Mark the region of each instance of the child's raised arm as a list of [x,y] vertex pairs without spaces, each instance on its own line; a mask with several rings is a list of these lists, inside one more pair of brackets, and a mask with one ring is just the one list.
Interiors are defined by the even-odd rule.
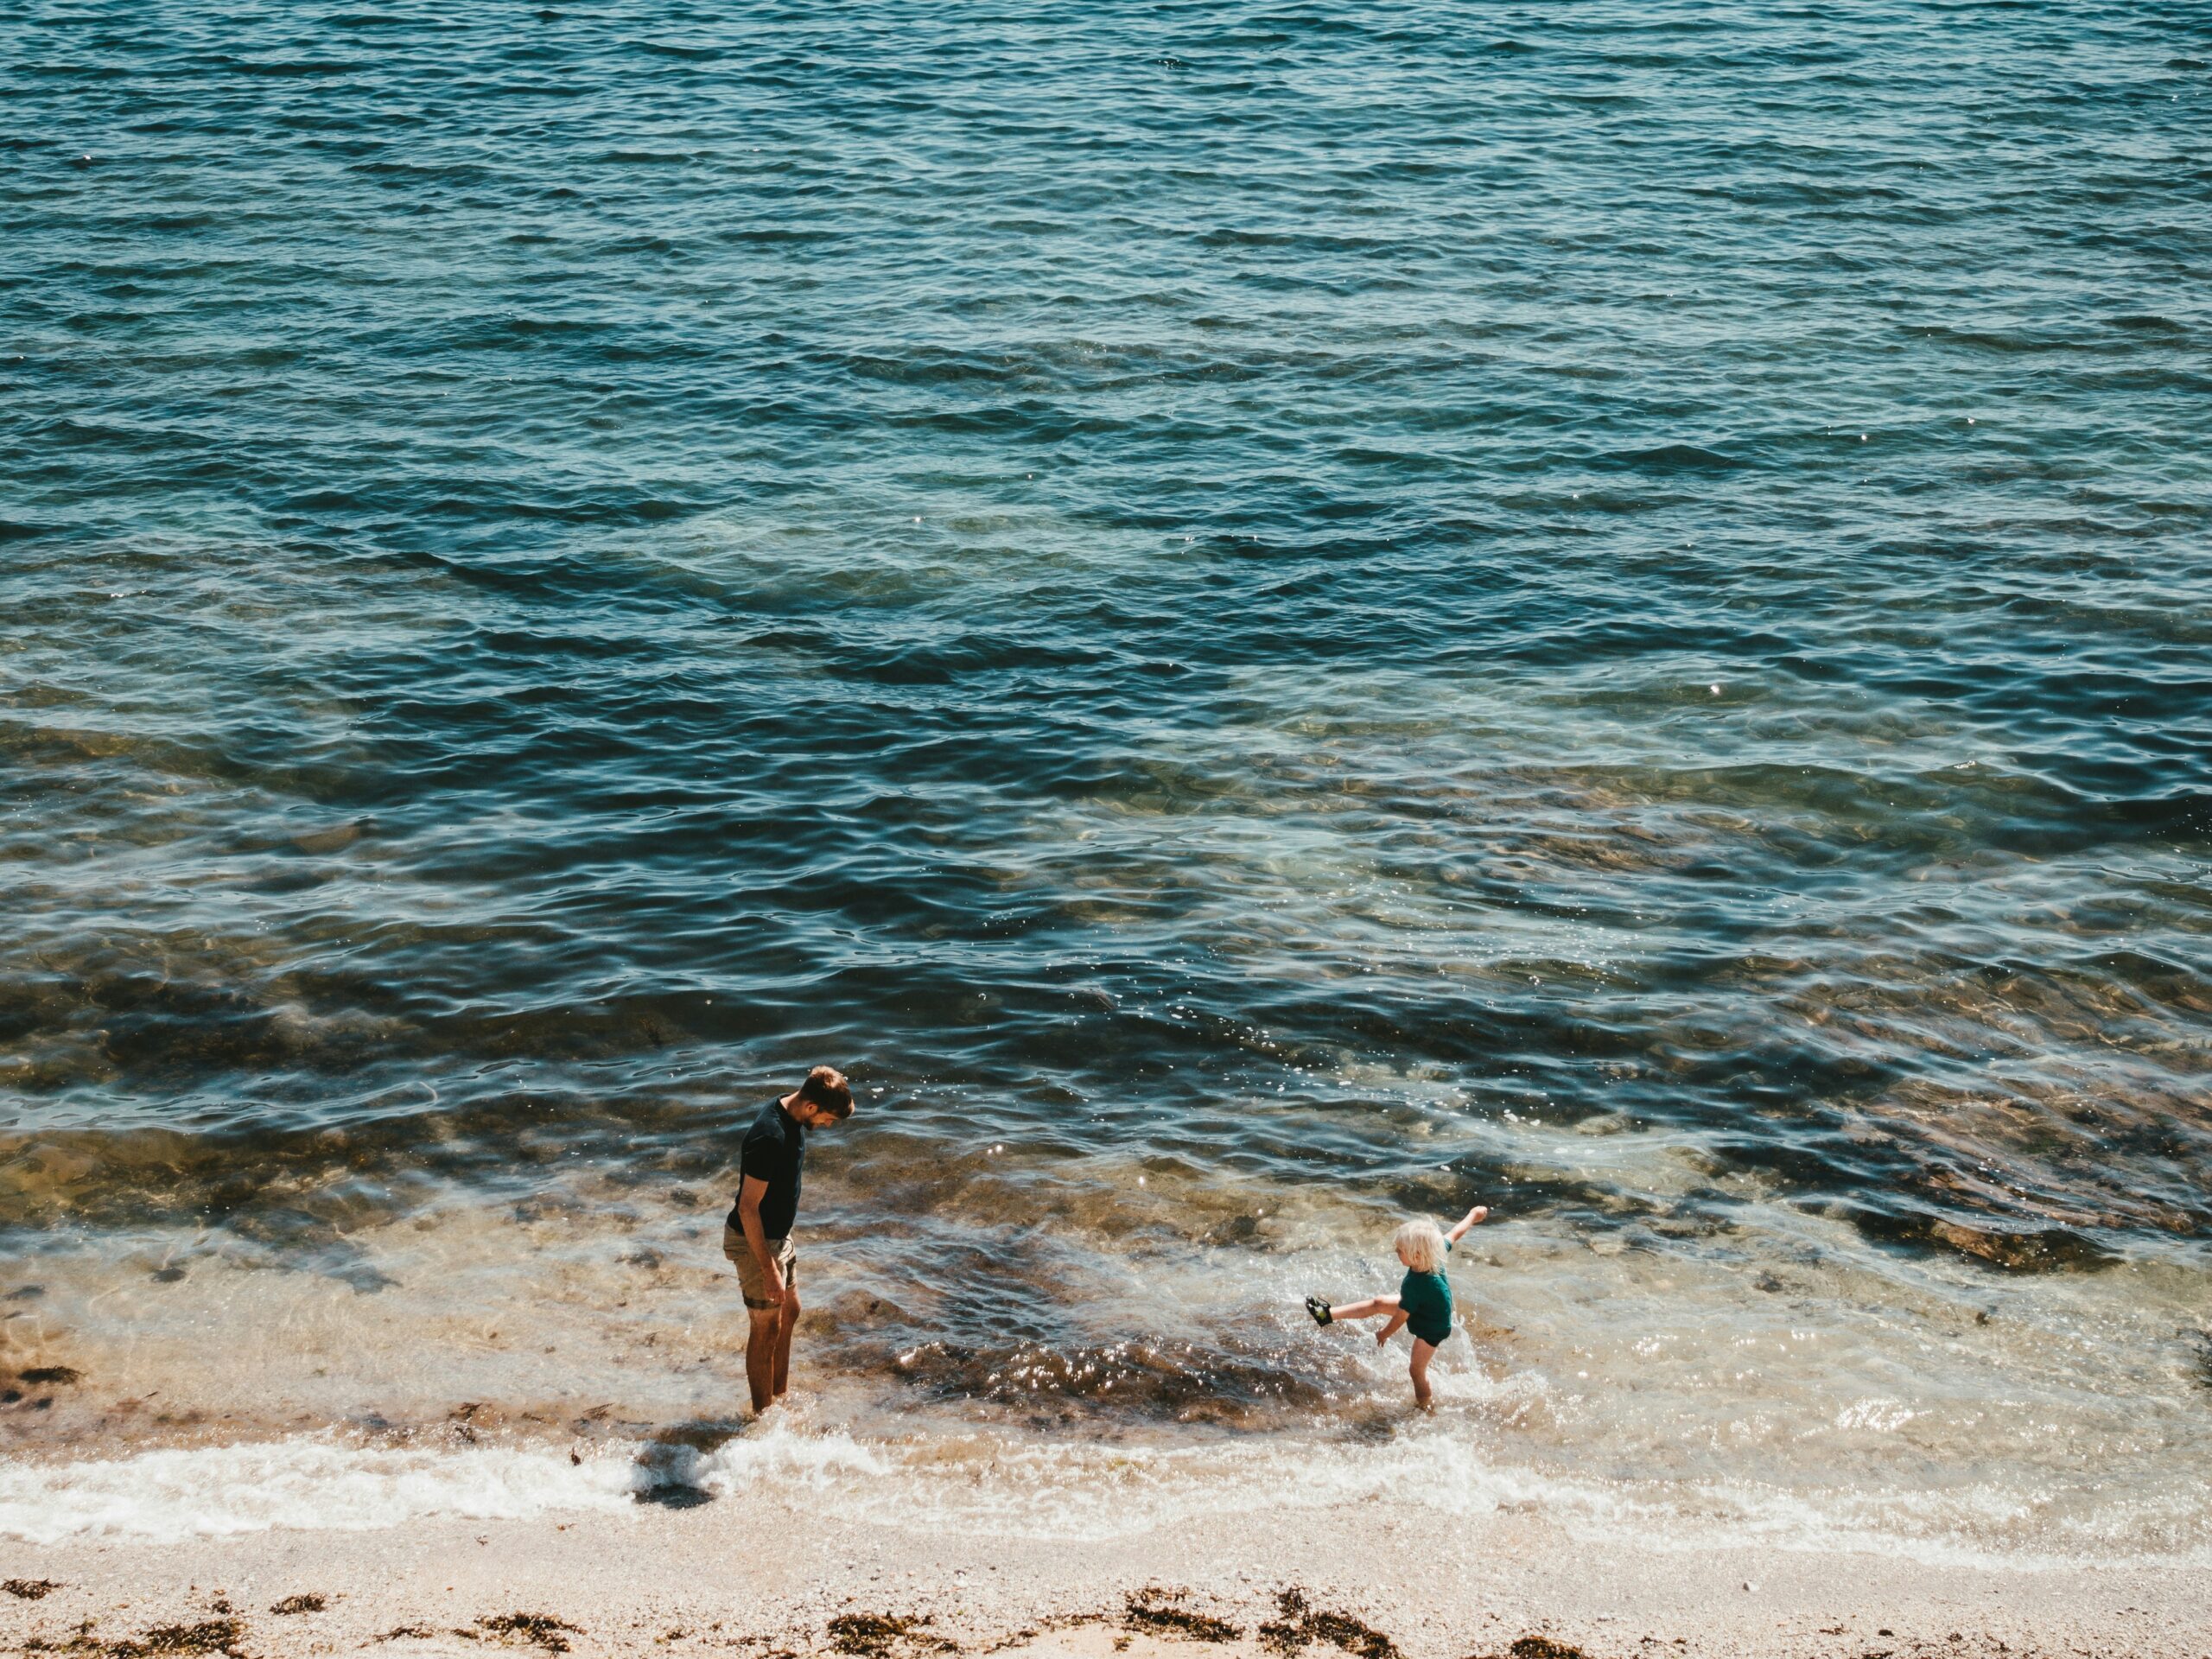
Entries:
[[1487,1207],[1478,1205],[1470,1209],[1466,1214],[1446,1235],[1449,1241],[1455,1244],[1475,1225],[1485,1220],[1489,1213]]

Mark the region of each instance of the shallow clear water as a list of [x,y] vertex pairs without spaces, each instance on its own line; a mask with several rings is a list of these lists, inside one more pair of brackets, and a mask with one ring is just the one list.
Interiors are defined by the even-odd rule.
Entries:
[[[2212,1451],[2212,575],[2210,28],[2189,10],[2119,5],[924,8],[905,5],[226,10],[34,6],[0,19],[0,726],[10,927],[0,938],[0,1359],[80,1379],[10,1386],[0,1531],[120,1526],[69,1459],[156,1447],[168,1526],[229,1524],[239,1446],[321,1433],[360,1458],[549,1456],[581,1437],[662,1495],[803,1465],[831,1501],[1077,1532],[1268,1490],[1287,1464],[1321,1495],[1442,1468],[1433,1502],[2014,1554],[2196,1552],[2212,1544],[2191,1474]],[[798,1421],[738,1440],[741,1315],[717,1241],[738,1134],[762,1101],[821,1058],[851,1066],[864,1109],[815,1154]],[[1300,1295],[1384,1287],[1394,1222],[1486,1201],[1435,1420],[1407,1423],[1399,1361],[1301,1326]],[[366,1463],[347,1511],[314,1447],[246,1525],[405,1511]]]

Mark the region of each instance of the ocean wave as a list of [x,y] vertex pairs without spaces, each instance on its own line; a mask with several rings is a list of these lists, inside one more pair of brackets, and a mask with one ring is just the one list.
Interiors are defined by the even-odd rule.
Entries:
[[0,1461],[0,1535],[38,1545],[84,1538],[152,1543],[284,1529],[372,1530],[437,1516],[511,1520],[563,1510],[616,1510],[632,1501],[641,1478],[628,1459],[598,1457],[582,1462],[545,1452],[484,1447],[461,1451],[367,1448],[316,1438],[222,1446],[155,1449],[118,1459],[49,1464]]
[[764,1492],[804,1504],[823,1522],[842,1518],[937,1535],[1092,1541],[1128,1536],[1205,1516],[1350,1508],[1382,1498],[1444,1521],[1503,1513],[1535,1514],[1589,1542],[1632,1539],[1643,1548],[1705,1549],[1731,1547],[1876,1553],[1928,1562],[2029,1570],[2098,1565],[2184,1571],[2212,1563],[2201,1513],[2186,1505],[2115,1500],[2052,1518],[2050,1495],[1974,1485],[1936,1491],[1842,1487],[1808,1496],[1720,1479],[1674,1484],[1598,1483],[1503,1465],[1468,1442],[1431,1433],[1355,1447],[1302,1440],[1178,1449],[962,1438],[874,1442],[776,1421],[702,1447],[676,1440],[601,1444],[584,1454],[495,1447],[388,1450],[312,1437],[52,1465],[0,1462],[0,1536],[45,1546],[79,1539],[155,1544],[279,1530],[378,1530],[442,1516],[489,1521],[566,1514],[624,1515],[641,1505],[688,1506]]

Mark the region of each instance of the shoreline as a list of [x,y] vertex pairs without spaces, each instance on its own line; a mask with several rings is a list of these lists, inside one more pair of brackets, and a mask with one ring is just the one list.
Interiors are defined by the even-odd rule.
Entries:
[[1847,1551],[1579,1541],[1541,1514],[1500,1513],[1452,1524],[1384,1501],[1192,1518],[1116,1539],[1079,1544],[989,1534],[916,1531],[820,1517],[775,1491],[755,1488],[708,1503],[489,1522],[443,1518],[374,1531],[275,1530],[167,1544],[82,1541],[0,1548],[0,1647],[127,1659],[181,1652],[482,1654],[490,1645],[583,1656],[716,1651],[917,1659],[988,1652],[1065,1659],[1351,1653],[1358,1659],[1556,1659],[1656,1654],[1866,1659],[1877,1655],[2130,1655],[2140,1659],[2202,1659],[2212,1648],[2212,1575],[2152,1566],[1961,1567]]

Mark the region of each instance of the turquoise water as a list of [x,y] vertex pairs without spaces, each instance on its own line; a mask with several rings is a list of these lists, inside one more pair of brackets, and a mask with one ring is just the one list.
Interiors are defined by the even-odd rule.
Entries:
[[[2212,979],[2211,25],[2195,10],[2137,6],[924,6],[27,8],[0,19],[0,726],[10,927],[0,939],[0,1224],[21,1262],[9,1350],[86,1373],[51,1408],[0,1408],[21,1457],[77,1452],[157,1374],[196,1405],[145,1439],[440,1421],[456,1387],[551,1421],[622,1390],[635,1426],[734,1414],[729,1299],[712,1231],[742,1123],[817,1059],[850,1066],[864,1109],[816,1159],[816,1431],[1025,1434],[1187,1447],[1394,1428],[1401,1376],[1297,1328],[1296,1295],[1370,1276],[1402,1211],[1497,1208],[1497,1257],[1460,1300],[1490,1313],[1433,1433],[1480,1466],[1661,1497],[1733,1482],[1860,1524],[2021,1549],[2198,1548],[2203,1523],[2172,1483],[2206,1452]],[[563,1287],[566,1350],[524,1363],[474,1313]],[[273,1285],[353,1370],[263,1340]],[[638,1346],[678,1306],[721,1333],[665,1365]],[[1796,1358],[1748,1373],[1721,1352],[1777,1325]],[[1957,1514],[1907,1501],[1956,1478]]]

